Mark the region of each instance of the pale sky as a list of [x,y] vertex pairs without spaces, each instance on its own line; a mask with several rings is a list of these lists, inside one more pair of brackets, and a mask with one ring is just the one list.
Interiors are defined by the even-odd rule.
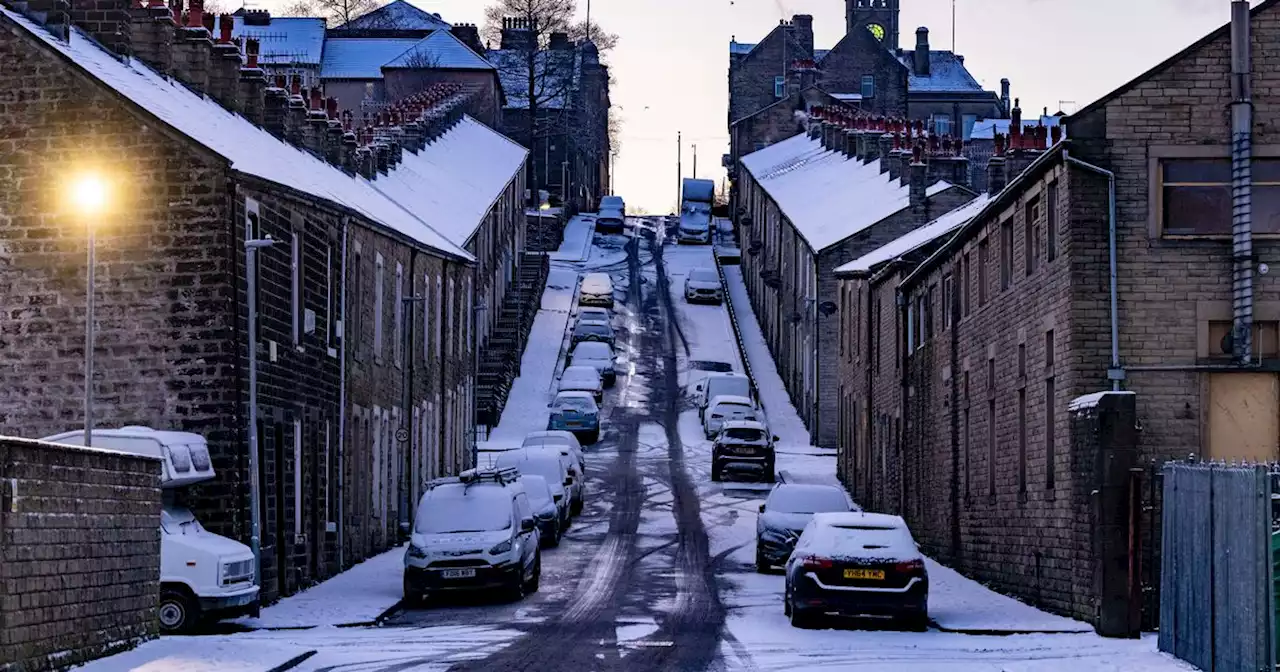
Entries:
[[[676,199],[676,133],[684,132],[683,176],[692,176],[692,144],[697,144],[699,177],[723,178],[719,157],[727,151],[727,77],[729,41],[757,42],[781,20],[801,12],[813,15],[817,48],[831,48],[844,33],[844,0],[592,0],[591,18],[621,37],[618,47],[608,57],[616,82],[611,94],[616,113],[622,116],[622,148],[616,164],[615,189],[629,204],[657,213],[669,212]],[[984,88],[998,91],[1000,78],[1010,78],[1013,97],[1021,97],[1024,114],[1032,115],[1047,106],[1052,113],[1068,100],[1080,108],[1131,79],[1229,21],[1230,0],[956,0],[956,49]],[[951,49],[952,0],[902,0],[900,45],[913,47],[917,26],[928,26],[933,49]],[[482,23],[483,0],[409,0],[453,23]],[[249,4],[269,8],[284,4],[281,0],[260,0]],[[579,0],[579,14],[586,13],[586,0]]]

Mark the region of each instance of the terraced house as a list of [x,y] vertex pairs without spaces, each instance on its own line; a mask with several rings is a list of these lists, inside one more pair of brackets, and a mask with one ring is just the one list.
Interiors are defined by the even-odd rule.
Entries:
[[[905,514],[926,550],[951,566],[1028,602],[1112,628],[1115,609],[1130,606],[1105,587],[1135,583],[1151,596],[1159,592],[1160,500],[1143,498],[1156,465],[1192,454],[1206,459],[1272,461],[1280,457],[1279,306],[1269,266],[1280,252],[1274,237],[1280,230],[1280,139],[1276,126],[1280,2],[1269,0],[1253,8],[1235,2],[1236,20],[1064,120],[1069,138],[1028,156],[1015,136],[1005,158],[1031,163],[925,258],[896,255],[896,302],[883,290],[861,303],[856,328],[873,352],[868,378],[875,398],[853,400],[841,442],[844,478],[880,509]],[[1098,425],[1097,392],[1110,392],[1108,425]],[[1252,182],[1242,178],[1232,196],[1232,164],[1252,167]],[[1098,440],[1107,432],[1128,442],[1106,448]],[[892,415],[890,431],[877,418]],[[1155,624],[1147,602],[1145,625]],[[1131,547],[1140,563],[1125,561]]]
[[[972,200],[975,194],[966,187],[970,168],[958,142],[933,136],[925,146],[923,122],[860,118],[855,111],[817,108],[809,131],[743,157],[739,187],[745,214],[739,219],[745,251],[742,264],[749,295],[782,378],[816,445],[835,446],[838,439],[838,349],[840,329],[836,268]],[[914,152],[900,148],[915,145]]]
[[[34,438],[84,426],[83,391],[92,386],[97,427],[140,425],[200,433],[207,437],[218,478],[185,495],[209,529],[249,542],[252,489],[260,492],[263,596],[268,600],[287,595],[395,542],[415,484],[473,463],[471,426],[477,332],[474,294],[502,296],[495,283],[509,274],[495,249],[521,240],[507,203],[522,191],[522,150],[463,114],[455,90],[427,92],[359,129],[317,90],[275,87],[259,66],[257,40],[234,41],[231,17],[205,17],[197,3],[187,11],[107,0],[88,8],[37,2],[0,6],[0,97],[27,102],[0,110],[0,126],[16,130],[0,141],[0,228],[4,352],[1,433]],[[249,348],[256,352],[260,481],[249,479]],[[85,381],[86,297],[94,295],[94,378]],[[74,184],[96,184],[103,208],[93,213],[73,207]],[[257,327],[248,330],[250,277],[256,286]],[[96,283],[88,287],[88,245],[96,252]],[[486,161],[469,161],[460,144],[485,153]]]

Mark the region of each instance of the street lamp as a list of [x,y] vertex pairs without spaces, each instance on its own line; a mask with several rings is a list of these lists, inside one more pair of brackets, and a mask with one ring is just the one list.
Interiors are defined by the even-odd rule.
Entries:
[[86,298],[85,355],[84,415],[84,446],[92,447],[92,431],[94,424],[93,405],[94,347],[94,309],[96,285],[95,276],[95,218],[101,216],[106,209],[108,197],[106,183],[98,174],[86,173],[76,178],[71,184],[70,196],[75,211],[84,219],[87,232],[87,275]]
[[251,544],[255,566],[254,580],[256,585],[261,586],[261,535],[259,477],[259,452],[257,422],[257,309],[257,250],[271,247],[277,242],[268,235],[261,239],[250,239],[245,241],[248,317],[249,418],[248,422],[251,523]]

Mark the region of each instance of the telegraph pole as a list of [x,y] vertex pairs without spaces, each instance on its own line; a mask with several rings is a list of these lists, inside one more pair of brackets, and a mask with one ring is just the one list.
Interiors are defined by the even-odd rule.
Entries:
[[692,145],[693,159],[692,175],[693,179],[697,179],[697,147],[696,143]]
[[682,132],[678,131],[677,138],[677,183],[676,206],[676,215],[679,216],[681,205],[682,174]]

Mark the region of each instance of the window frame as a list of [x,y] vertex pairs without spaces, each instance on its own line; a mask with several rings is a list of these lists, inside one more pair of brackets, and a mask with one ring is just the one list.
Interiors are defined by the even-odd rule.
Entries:
[[375,360],[381,362],[383,353],[384,327],[385,273],[385,260],[381,252],[375,252],[374,293],[374,318],[373,353]]
[[774,76],[773,88],[774,96],[775,99],[781,99],[786,97],[786,77],[782,75]]
[[[1230,240],[1230,231],[1222,234],[1165,233],[1163,224],[1164,198],[1163,168],[1164,162],[1182,160],[1230,160],[1230,145],[1153,145],[1148,147],[1148,234],[1151,239],[1177,241]],[[1253,147],[1253,159],[1263,159],[1280,160],[1280,144],[1260,144]],[[1253,236],[1268,239],[1280,239],[1280,233],[1260,233],[1255,230]],[[1263,185],[1280,187],[1280,183],[1267,182]]]
[[870,99],[876,97],[876,81],[874,75],[864,75],[861,77],[860,90],[861,99]]
[[395,275],[393,317],[393,335],[394,341],[392,349],[394,365],[398,368],[402,368],[404,363],[404,326],[405,322],[404,299],[404,265],[397,261],[395,268]]
[[290,244],[291,266],[291,328],[293,344],[301,349],[303,342],[305,302],[304,289],[304,273],[305,255],[304,224],[296,218],[293,224]]
[[1049,264],[1056,260],[1058,253],[1059,217],[1058,209],[1059,201],[1059,181],[1055,179],[1046,184],[1045,204],[1044,208],[1046,225],[1046,232],[1045,236],[1046,246],[1045,263]]

